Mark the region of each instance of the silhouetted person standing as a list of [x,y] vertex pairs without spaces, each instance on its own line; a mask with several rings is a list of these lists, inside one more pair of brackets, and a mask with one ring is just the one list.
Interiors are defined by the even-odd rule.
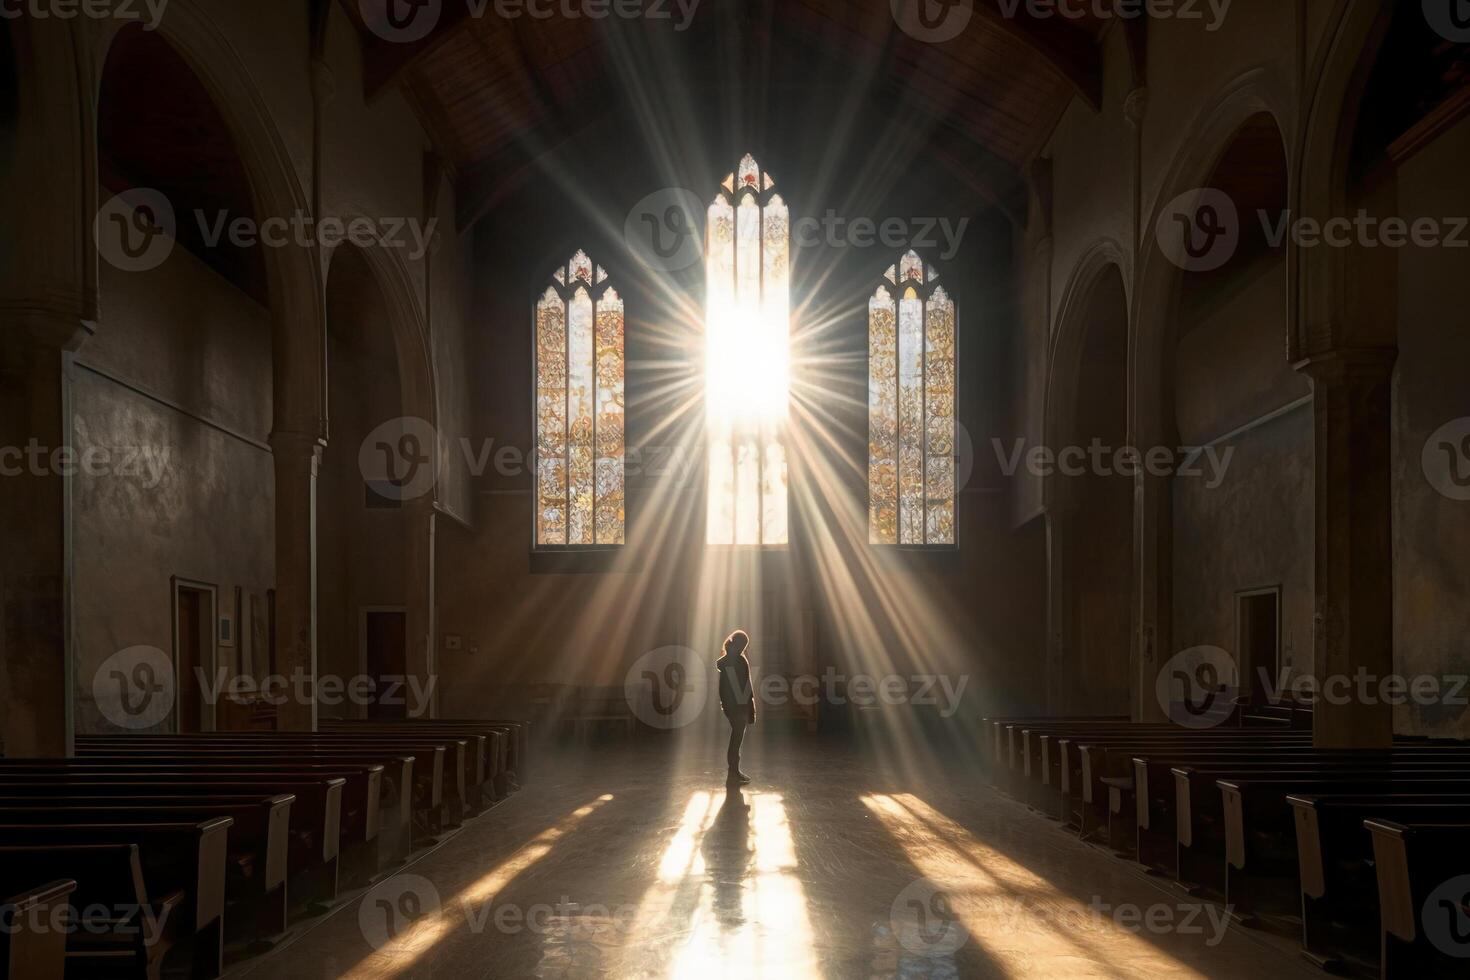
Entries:
[[719,692],[721,707],[731,726],[731,733],[727,754],[728,782],[748,783],[751,779],[740,770],[740,751],[747,726],[754,723],[756,716],[749,662],[745,655],[750,643],[749,635],[743,629],[736,629],[723,642],[723,653],[716,663],[719,674]]

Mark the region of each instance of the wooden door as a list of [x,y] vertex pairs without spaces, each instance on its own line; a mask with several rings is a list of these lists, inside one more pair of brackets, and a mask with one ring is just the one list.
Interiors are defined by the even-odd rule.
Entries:
[[364,615],[366,673],[377,681],[377,694],[390,694],[393,703],[382,704],[376,697],[367,709],[367,717],[375,719],[397,719],[407,717],[407,703],[406,613],[402,611],[367,611]]

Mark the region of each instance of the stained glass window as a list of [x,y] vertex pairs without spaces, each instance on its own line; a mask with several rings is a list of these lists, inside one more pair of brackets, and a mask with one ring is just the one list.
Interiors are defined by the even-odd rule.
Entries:
[[876,545],[955,545],[955,441],[956,305],[938,280],[938,273],[911,250],[887,271],[869,301],[870,542]]
[[707,542],[712,545],[777,546],[788,543],[786,427],[789,404],[788,378],[790,351],[790,228],[788,207],[775,189],[775,180],[748,154],[727,178],[708,209],[706,239],[706,398],[708,458]]
[[556,269],[536,306],[536,546],[607,546],[624,544],[624,306],[606,271],[579,250],[566,266]]

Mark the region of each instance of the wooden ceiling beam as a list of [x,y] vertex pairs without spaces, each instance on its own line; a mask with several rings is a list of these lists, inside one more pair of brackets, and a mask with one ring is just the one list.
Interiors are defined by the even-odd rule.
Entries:
[[446,0],[436,23],[427,36],[415,42],[405,43],[387,40],[364,21],[359,0],[338,0],[358,29],[362,52],[364,101],[371,103],[387,89],[399,84],[412,66],[431,54],[471,20],[470,4],[465,0]]
[[[507,145],[486,160],[462,169],[455,184],[456,214],[456,228],[462,234],[522,186],[543,167],[546,159],[562,152],[597,126],[605,124],[616,117],[605,111],[586,112],[575,124],[549,123],[542,127],[543,132],[550,130],[553,135],[516,141]],[[533,139],[542,145],[534,149],[526,147]]]
[[992,26],[1021,43],[1043,59],[1095,112],[1101,108],[1103,81],[1102,53],[1098,42],[1088,31],[1072,25],[1060,17],[1038,19],[1025,14],[1025,5],[1011,0],[977,0],[974,6],[975,13]]

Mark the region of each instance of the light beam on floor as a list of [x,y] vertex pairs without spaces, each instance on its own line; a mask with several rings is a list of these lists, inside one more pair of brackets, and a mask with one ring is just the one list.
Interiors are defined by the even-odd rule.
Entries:
[[493,919],[489,908],[495,896],[518,876],[543,859],[559,841],[577,827],[580,822],[614,799],[613,795],[605,794],[573,811],[555,825],[540,833],[477,879],[443,902],[439,909],[416,920],[374,953],[343,975],[342,980],[385,980],[405,975],[423,956],[455,929],[472,924],[481,929]]
[[805,891],[800,880],[795,847],[782,795],[750,792],[746,811],[739,791],[725,797],[702,792],[692,795],[676,833],[661,858],[658,877],[643,896],[624,951],[639,974],[682,980],[712,980],[727,977],[748,980],[801,980],[820,975]]
[[1057,890],[1049,881],[986,843],[912,794],[868,794],[861,802],[879,819],[919,873],[947,897],[949,909],[985,954],[1011,978],[1089,977],[1202,980],[1206,977],[1104,915],[1099,915],[1083,901]]

